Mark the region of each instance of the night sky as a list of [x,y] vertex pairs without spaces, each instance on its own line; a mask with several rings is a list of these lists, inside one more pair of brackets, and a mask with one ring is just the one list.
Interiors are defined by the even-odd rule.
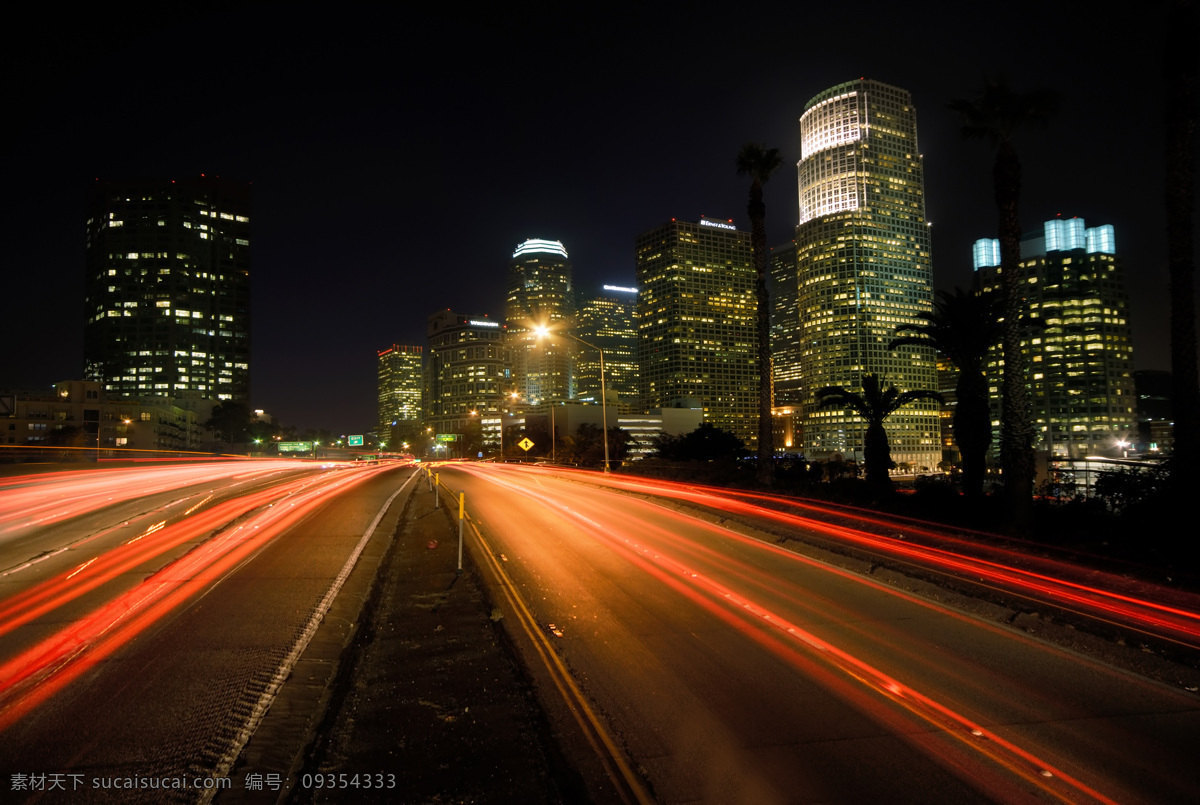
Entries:
[[211,3],[182,10],[154,5],[120,16],[65,11],[10,30],[5,72],[9,138],[0,387],[35,388],[82,375],[84,196],[92,177],[182,177],[202,173],[253,182],[253,404],[288,424],[358,434],[375,423],[375,353],[395,342],[423,344],[426,316],[441,308],[502,318],[505,267],[515,245],[529,237],[560,239],[572,257],[578,284],[634,284],[634,237],[671,218],[727,217],[746,229],[747,180],[735,174],[734,156],[745,141],[779,147],[785,162],[766,187],[768,239],[773,246],[791,241],[797,218],[798,119],[808,99],[832,85],[865,76],[909,89],[917,109],[937,288],[970,284],[972,241],[996,235],[988,146],[959,138],[959,122],[944,106],[979,87],[985,74],[1003,72],[1017,90],[1048,86],[1061,92],[1062,110],[1050,127],[1017,140],[1026,170],[1021,220],[1027,231],[1059,213],[1113,226],[1133,302],[1135,368],[1167,369],[1161,3],[1142,4],[1142,17],[1040,3],[912,4],[860,2],[855,4],[665,4],[644,12],[614,4],[497,4],[470,12],[465,5],[433,4],[419,12],[351,3],[317,6]]

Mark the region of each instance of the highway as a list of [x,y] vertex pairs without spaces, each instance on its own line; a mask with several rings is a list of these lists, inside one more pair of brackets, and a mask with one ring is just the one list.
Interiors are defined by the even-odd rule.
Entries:
[[[94,781],[187,778],[195,789],[225,775],[283,681],[385,508],[412,473],[411,467],[331,465],[289,461],[244,461],[81,471],[4,478],[0,483],[0,763],[5,791],[21,791],[17,778],[52,777],[78,801],[163,801],[162,791],[122,791],[118,797]],[[174,792],[179,801],[195,801],[213,792]]]
[[[1200,740],[1200,699],[1195,692],[1149,680],[1046,642],[1028,633],[844,570],[661,503],[670,486],[593,475],[583,484],[563,472],[481,464],[454,464],[439,468],[444,486],[465,493],[468,512],[497,573],[505,577],[586,697],[599,727],[629,759],[631,798],[652,797],[664,802],[1194,802],[1200,800],[1200,767],[1194,759]],[[985,560],[997,575],[1031,573],[1042,580],[1047,598],[1081,591],[1066,567],[1018,567],[995,554]],[[775,524],[775,528],[807,529],[814,539],[878,537],[839,518],[836,535],[818,520]],[[1168,622],[1141,625],[1185,641],[1198,613],[1174,601]],[[1143,608],[1127,615],[1162,609],[1123,592],[1108,598],[1099,587],[1089,593]],[[639,496],[615,494],[602,484],[632,486]],[[704,503],[719,509],[727,505],[710,493],[699,493]]]

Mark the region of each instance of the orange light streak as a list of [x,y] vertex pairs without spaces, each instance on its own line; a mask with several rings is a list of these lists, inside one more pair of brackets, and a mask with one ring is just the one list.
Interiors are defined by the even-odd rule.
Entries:
[[[644,544],[638,538],[615,533],[611,525],[602,524],[550,497],[549,493],[533,492],[524,487],[475,471],[481,477],[529,498],[538,500],[577,523],[583,532],[614,547],[650,575],[716,615],[797,668],[789,652],[780,652],[773,642],[765,639],[763,629],[750,629],[732,616],[751,619],[829,664],[960,742],[964,746],[985,756],[1037,788],[1065,801],[1080,801],[1081,796],[1094,802],[1115,803],[1112,799],[997,734],[985,730],[979,724],[859,658],[795,624],[765,606],[729,588],[699,570],[668,557],[658,548]],[[762,543],[757,544],[792,557],[796,555]]]
[[[270,541],[300,521],[327,500],[327,496],[363,482],[385,467],[328,477],[324,484],[297,494],[292,486],[314,486],[309,480],[288,485],[289,506],[267,506],[237,527],[212,537],[132,589],[112,599],[78,621],[0,665],[0,732],[99,662],[129,642],[169,612],[218,581]],[[13,628],[14,621],[27,622],[33,609],[39,615],[81,594],[64,589],[59,578],[6,602],[0,618],[9,617],[3,624],[3,632]],[[185,522],[188,535],[217,527],[281,494],[276,488],[217,507]],[[116,574],[114,568],[138,564],[158,546],[130,542],[118,547],[98,560],[110,560],[102,571],[89,562],[72,574],[88,569],[89,590]],[[174,531],[166,528],[158,536]]]
[[[1119,592],[1129,581],[1116,575],[957,537],[947,531],[935,531],[927,524],[908,518],[886,518],[777,496],[654,480],[629,480],[590,471],[522,468],[522,471],[586,476],[587,482],[686,501],[728,513],[769,520],[786,527],[810,531],[914,565],[986,585],[1003,593],[1013,594],[1192,647],[1200,647],[1200,597],[1143,583],[1140,587],[1154,590],[1160,599],[1181,601],[1179,606]],[[904,538],[878,534],[748,503],[744,497],[875,526],[893,532],[903,527]],[[912,542],[914,535],[956,546],[975,555]],[[1000,557],[1040,568],[1031,571],[1002,562]],[[1001,538],[958,528],[958,533],[973,533],[980,538],[993,541]],[[1091,584],[1074,581],[1071,577],[1092,579]]]

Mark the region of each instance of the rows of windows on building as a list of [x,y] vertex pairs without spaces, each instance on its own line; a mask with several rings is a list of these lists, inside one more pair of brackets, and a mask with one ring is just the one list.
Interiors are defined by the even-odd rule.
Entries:
[[210,446],[213,436],[204,427],[216,405],[224,401],[250,402],[250,277],[251,197],[249,183],[201,176],[187,179],[94,180],[87,192],[84,236],[85,260],[82,380],[62,381],[48,390],[6,390],[0,394],[0,444],[55,445],[113,449],[186,450]]
[[[1019,269],[1025,301],[1021,348],[1028,371],[1032,415],[1037,449],[1051,456],[1070,458],[1113,454],[1115,448],[1126,454],[1138,439],[1138,415],[1132,363],[1132,335],[1128,311],[1129,303],[1111,224],[1089,228],[1083,218],[1059,219],[1045,222],[1041,230],[1026,234],[1021,241]],[[981,294],[996,294],[1001,292],[999,242],[994,239],[979,239],[973,247],[976,285]],[[998,398],[1001,359],[997,348],[989,356],[987,375],[993,400]],[[998,427],[999,409],[992,416]]]
[[[675,219],[641,233],[635,243],[636,288],[610,286],[579,293],[566,247],[559,241],[533,238],[517,246],[508,264],[504,321],[444,312],[431,316],[422,372],[424,415],[434,430],[462,429],[475,420],[493,442],[511,415],[600,402],[602,376],[618,417],[673,410],[699,411],[703,420],[733,432],[751,447],[757,436],[756,300],[749,235],[730,220],[702,217],[696,221]],[[922,345],[889,349],[899,326],[923,324],[933,309],[933,273],[916,111],[908,91],[865,78],[832,87],[809,100],[799,121],[801,154],[797,167],[799,222],[792,242],[772,250],[768,263],[771,292],[772,387],[777,451],[798,452],[816,459],[862,456],[866,423],[847,410],[819,408],[817,390],[832,385],[858,391],[867,373],[901,389],[953,389],[955,367]],[[1088,228],[1080,218],[1050,222],[1021,244],[1027,314],[1035,326],[1025,340],[1040,448],[1054,456],[1127,453],[1137,428],[1128,309],[1112,226]],[[927,402],[906,406],[886,423],[895,461],[931,469],[953,454],[952,393],[942,408]],[[979,293],[995,293],[998,257],[995,242],[983,240],[974,249]],[[988,374],[995,398],[1001,370],[994,355]],[[397,421],[393,410],[384,411],[381,379],[381,420]]]
[[250,390],[250,186],[209,176],[175,181],[96,180],[89,191],[85,247],[84,379],[99,381],[107,394],[134,397],[172,397],[248,401]]

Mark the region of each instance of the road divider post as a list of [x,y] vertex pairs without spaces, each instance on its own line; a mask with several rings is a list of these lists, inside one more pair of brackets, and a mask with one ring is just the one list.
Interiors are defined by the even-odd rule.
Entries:
[[465,492],[459,492],[459,499],[458,530],[458,550],[456,575],[461,575],[463,571],[463,533],[465,513]]

